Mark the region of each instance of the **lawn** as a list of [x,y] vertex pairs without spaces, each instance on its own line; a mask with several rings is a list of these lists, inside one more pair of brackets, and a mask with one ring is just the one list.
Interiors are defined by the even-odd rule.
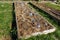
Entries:
[[34,7],[31,3],[30,6],[34,9],[32,10],[36,10],[36,12],[37,12],[42,16],[53,25],[56,27],[56,31],[52,33],[46,34],[48,35],[43,35],[33,36],[27,39],[21,39],[24,40],[60,40],[60,25],[59,25],[57,20],[55,20],[51,17],[52,16],[48,14],[35,6]]
[[0,3],[0,40],[9,40],[10,38],[10,34],[12,21],[12,3]]
[[60,10],[60,6],[58,5],[57,5],[50,3],[45,3],[46,6],[53,8],[57,10]]

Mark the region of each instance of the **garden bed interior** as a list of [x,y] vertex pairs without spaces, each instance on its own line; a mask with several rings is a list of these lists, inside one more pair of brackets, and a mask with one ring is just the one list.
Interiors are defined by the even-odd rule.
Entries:
[[40,34],[45,34],[55,31],[55,28],[46,21],[36,12],[31,8],[29,7],[28,2],[15,2],[15,6],[16,18],[17,26],[18,34],[18,38],[24,37],[25,38],[29,38],[27,37],[34,36]]

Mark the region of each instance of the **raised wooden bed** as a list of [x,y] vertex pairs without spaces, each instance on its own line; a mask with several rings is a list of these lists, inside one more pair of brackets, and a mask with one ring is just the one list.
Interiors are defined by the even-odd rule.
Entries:
[[35,3],[31,2],[33,4],[42,10],[49,14],[53,16],[57,19],[60,20],[60,11],[54,9],[47,6],[43,3],[39,2],[33,2]]
[[21,37],[26,38],[28,38],[32,36],[35,36],[39,34],[47,34],[55,31],[55,28],[42,18],[38,13],[33,10],[31,10],[33,9],[29,7],[28,2],[15,2],[15,8],[16,16],[17,28],[18,34],[18,38],[23,38]]

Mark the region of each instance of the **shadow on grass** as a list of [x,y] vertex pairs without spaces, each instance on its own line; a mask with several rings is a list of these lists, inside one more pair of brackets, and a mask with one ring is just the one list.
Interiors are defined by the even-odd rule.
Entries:
[[15,11],[14,2],[12,6],[13,7],[12,12],[12,14],[13,18],[11,19],[13,19],[12,22],[11,34],[11,36],[12,40],[17,40],[17,28],[16,21],[15,14],[14,9]]

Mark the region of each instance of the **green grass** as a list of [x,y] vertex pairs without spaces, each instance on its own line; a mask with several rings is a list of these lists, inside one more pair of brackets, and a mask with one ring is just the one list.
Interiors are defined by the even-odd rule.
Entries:
[[60,40],[60,25],[58,25],[58,22],[53,19],[52,20],[50,16],[52,15],[49,15],[44,12],[40,10],[34,6],[30,4],[31,7],[34,8],[33,11],[35,9],[38,13],[48,20],[48,21],[56,27],[56,31],[52,33],[46,34],[48,35],[43,35],[33,36],[27,39],[20,39],[23,40],[53,40],[57,39]]
[[[5,35],[6,36],[10,34],[11,26],[12,18],[12,4],[10,3],[0,3],[0,40],[1,38],[1,37]],[[2,4],[3,6],[4,7],[1,6]],[[11,11],[9,11],[10,9]]]
[[52,34],[47,34],[49,35],[40,35],[34,36],[28,39],[25,40],[56,40],[50,35]]
[[13,4],[4,3],[0,3],[0,11],[4,11],[4,10],[8,11],[11,10],[11,5]]
[[51,3],[45,3],[46,6],[53,8],[57,10],[60,10],[60,6],[59,5],[55,5]]

